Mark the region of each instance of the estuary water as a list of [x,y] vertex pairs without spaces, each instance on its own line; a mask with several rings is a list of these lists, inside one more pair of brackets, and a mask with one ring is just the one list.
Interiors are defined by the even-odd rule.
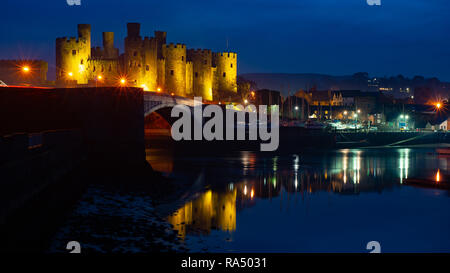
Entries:
[[382,252],[450,252],[450,195],[448,191],[430,188],[422,188],[405,185],[405,178],[425,178],[443,181],[449,172],[450,158],[438,156],[433,148],[379,148],[374,149],[350,149],[277,155],[251,152],[238,152],[225,155],[209,156],[171,155],[164,151],[149,150],[147,159],[154,168],[175,180],[191,180],[182,199],[173,204],[166,218],[178,235],[180,240],[189,251],[202,252],[370,252],[365,247],[370,240],[379,242]]

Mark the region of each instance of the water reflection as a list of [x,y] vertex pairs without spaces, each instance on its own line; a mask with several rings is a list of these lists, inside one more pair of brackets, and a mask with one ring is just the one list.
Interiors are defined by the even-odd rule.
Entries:
[[[236,219],[241,210],[250,209],[260,200],[286,196],[288,200],[292,197],[304,200],[307,195],[313,195],[318,192],[326,192],[341,195],[359,195],[365,192],[380,192],[402,187],[403,180],[411,176],[422,176],[435,177],[436,181],[440,180],[442,170],[447,171],[446,166],[436,172],[435,166],[445,165],[435,158],[419,157],[409,149],[390,150],[389,156],[383,152],[360,150],[343,150],[329,154],[319,155],[298,155],[265,157],[254,153],[244,152],[237,158],[208,158],[201,162],[202,168],[208,170],[205,176],[206,185],[209,189],[194,198],[168,217],[168,221],[172,224],[182,238],[190,234],[208,234],[213,230],[219,230],[229,232],[234,232],[237,226]],[[233,182],[228,181],[232,175],[228,170],[238,170],[238,178]],[[288,201],[281,206],[291,206]],[[425,161],[431,168],[424,168]],[[182,163],[187,164],[191,160],[187,160]]]
[[403,183],[403,179],[407,179],[408,178],[409,160],[409,149],[402,149],[400,150],[399,151],[399,166],[400,174],[399,172],[400,181],[401,185]]
[[208,234],[213,229],[218,229],[224,231],[234,231],[236,228],[236,189],[231,189],[222,193],[214,192],[210,190],[202,194],[194,200],[187,203],[172,215],[168,217],[168,221],[174,226],[174,229],[178,231],[178,235],[183,239],[187,233],[197,233]]

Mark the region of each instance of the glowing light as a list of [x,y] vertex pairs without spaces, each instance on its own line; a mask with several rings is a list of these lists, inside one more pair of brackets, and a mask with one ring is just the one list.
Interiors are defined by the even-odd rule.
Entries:
[[157,92],[161,92],[161,88],[159,86],[157,89]]
[[121,78],[120,81],[121,85],[125,85],[126,83],[126,79],[125,78]]
[[254,189],[252,188],[251,191],[250,196],[253,200],[254,194]]
[[436,108],[439,109],[440,109],[442,105],[440,105],[442,104],[438,102],[437,104],[436,102]]
[[27,66],[25,66],[21,69],[25,72],[29,72],[30,70],[31,69]]
[[436,174],[436,182],[440,182],[440,171],[439,168]]
[[245,104],[248,104],[248,100],[246,98],[244,101]]
[[343,114],[346,115],[349,113],[346,111],[344,111]]
[[252,98],[253,97],[255,97],[255,92],[253,90],[251,93]]
[[141,87],[142,87],[144,91],[149,91],[148,87],[144,84],[142,84]]
[[97,78],[98,80],[102,80],[102,76],[100,75],[98,75]]
[[172,92],[171,95],[172,96],[176,95]]
[[79,71],[81,74],[84,70],[84,65],[81,65],[80,63],[79,67]]
[[359,109],[358,108],[357,113],[360,113],[362,111]]
[[300,108],[297,106],[295,106],[295,110],[298,110]]
[[69,77],[72,77],[74,75],[72,74],[74,73],[70,72],[68,74]]
[[244,195],[247,195],[247,187],[245,184],[244,188],[244,192],[243,190]]

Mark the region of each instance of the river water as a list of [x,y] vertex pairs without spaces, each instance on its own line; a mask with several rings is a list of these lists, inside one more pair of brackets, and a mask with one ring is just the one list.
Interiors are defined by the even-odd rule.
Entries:
[[163,151],[148,151],[148,160],[155,169],[174,179],[192,179],[183,199],[175,204],[166,219],[177,233],[182,243],[191,251],[220,252],[370,252],[365,248],[369,241],[379,241],[382,252],[450,252],[450,193],[445,190],[413,187],[405,184],[405,179],[412,178],[445,179],[450,167],[449,157],[439,157],[432,148],[380,148],[374,149],[351,149],[328,151],[315,151],[302,153],[278,155],[249,152],[239,152],[216,156],[194,156],[182,155],[172,156]]

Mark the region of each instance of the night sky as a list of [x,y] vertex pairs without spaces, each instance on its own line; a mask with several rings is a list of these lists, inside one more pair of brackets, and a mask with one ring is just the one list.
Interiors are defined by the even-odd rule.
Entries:
[[68,6],[65,0],[2,0],[0,8],[1,15],[0,36],[0,59],[39,58],[49,61],[50,79],[54,79],[54,50],[56,37],[76,36],[76,26],[79,22],[92,24],[93,45],[101,45],[102,31],[113,31],[117,34],[115,43],[122,53],[127,22],[141,22],[141,36],[153,36],[153,30],[168,31],[168,42],[183,42],[190,48],[209,48],[215,51],[226,50],[228,39],[229,49],[238,52],[238,73],[260,72],[319,73],[338,75],[346,75],[361,71],[369,72],[371,76],[388,76],[402,74],[409,77],[420,75],[428,77],[436,76],[442,80],[450,81],[450,4],[448,0],[381,0],[382,6],[370,6],[363,0],[234,0],[222,1],[208,0],[200,1],[178,0],[157,1],[147,0],[81,0],[81,6]]

